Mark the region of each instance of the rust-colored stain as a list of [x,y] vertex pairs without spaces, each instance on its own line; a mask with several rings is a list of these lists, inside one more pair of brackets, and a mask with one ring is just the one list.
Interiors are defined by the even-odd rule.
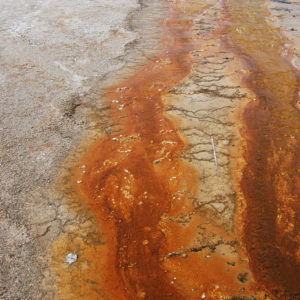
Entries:
[[266,5],[268,1],[258,0],[225,0],[231,23],[228,38],[233,49],[237,49],[238,53],[243,55],[248,65],[253,72],[246,80],[247,84],[256,95],[256,98],[249,102],[243,110],[242,117],[243,126],[241,133],[245,141],[243,149],[243,154],[245,165],[242,171],[240,186],[245,200],[243,238],[250,260],[250,265],[258,282],[269,291],[272,299],[300,299],[300,161],[300,121],[298,96],[299,84],[294,68],[281,55],[284,45],[284,40],[279,31],[271,27],[267,22],[268,11]]
[[84,175],[79,170],[75,176],[78,189],[84,196],[103,226],[107,242],[110,246],[110,256],[107,263],[106,271],[106,291],[114,299],[144,298],[149,299],[179,299],[183,298],[181,294],[171,283],[162,266],[162,252],[166,239],[160,223],[162,215],[170,210],[172,205],[172,194],[178,189],[184,169],[177,157],[179,151],[183,150],[184,144],[171,121],[163,113],[163,105],[160,97],[188,74],[191,68],[191,60],[189,54],[192,46],[191,39],[188,35],[192,20],[185,17],[176,6],[170,7],[170,14],[165,23],[166,51],[164,55],[151,62],[142,70],[121,85],[113,87],[106,93],[111,102],[111,115],[120,126],[119,132],[95,144],[88,152],[82,163],[86,166]]
[[111,246],[111,264],[108,268],[108,285],[118,283],[118,295],[125,297],[131,297],[159,299],[182,298],[180,294],[170,283],[161,265],[161,249],[165,240],[165,236],[159,223],[163,214],[169,211],[172,204],[172,190],[179,185],[177,177],[182,168],[176,157],[177,153],[183,149],[184,145],[173,124],[164,116],[161,95],[189,73],[191,66],[191,61],[189,54],[191,43],[186,35],[191,22],[183,18],[177,10],[173,8],[167,22],[166,31],[168,54],[150,63],[147,67],[124,83],[109,90],[107,94],[111,101],[113,118],[120,124],[121,130],[108,139],[99,141],[89,152],[83,163],[87,166],[85,175],[78,174],[77,179],[83,181],[79,188],[87,198],[89,204],[93,209],[105,227],[110,226],[110,230],[104,230]]
[[[233,51],[243,56],[252,72],[245,82],[257,96],[243,108],[241,134],[245,142],[241,148],[243,152],[242,173],[238,185],[243,196],[237,218],[237,222],[243,219],[243,240],[254,276],[249,269],[249,263],[233,232],[226,230],[196,210],[192,202],[198,191],[198,174],[194,168],[179,158],[186,145],[176,128],[176,123],[165,114],[162,96],[189,74],[192,67],[190,52],[200,45],[193,30],[194,20],[210,1],[169,1],[169,13],[162,25],[164,50],[161,56],[151,61],[135,75],[107,91],[107,98],[111,106],[111,115],[117,127],[113,134],[98,141],[90,147],[80,163],[75,166],[72,178],[75,189],[91,210],[99,223],[105,244],[99,242],[87,245],[79,237],[69,241],[62,239],[54,254],[71,252],[73,248],[81,249],[78,266],[65,266],[57,272],[61,278],[62,299],[78,298],[95,299],[236,299],[250,295],[260,299],[269,299],[260,289],[267,290],[271,299],[300,299],[300,206],[299,197],[300,145],[300,125],[298,94],[299,83],[293,67],[281,56],[284,41],[280,33],[266,22],[267,10],[265,0],[223,0],[231,23],[227,35],[227,46],[232,46]],[[199,247],[196,242],[202,234],[209,241],[210,233],[215,242]]]
[[[163,42],[165,50],[160,57],[150,62],[135,75],[122,83],[109,89],[107,95],[111,105],[111,116],[119,126],[118,131],[106,138],[101,139],[89,148],[86,155],[74,169],[73,184],[78,193],[91,209],[99,222],[105,239],[105,246],[101,246],[103,252],[97,245],[93,251],[83,251],[82,259],[95,266],[84,271],[88,273],[86,283],[90,286],[91,281],[94,287],[85,290],[82,283],[73,284],[72,289],[66,290],[66,286],[72,285],[72,280],[61,284],[65,296],[69,293],[88,299],[228,299],[236,295],[243,296],[250,292],[255,295],[257,288],[248,268],[247,260],[228,250],[229,245],[224,245],[210,257],[209,246],[198,249],[193,247],[193,241],[199,232],[199,223],[220,235],[220,246],[225,238],[235,243],[233,234],[225,231],[212,221],[196,212],[191,201],[197,190],[197,173],[190,165],[183,163],[179,156],[186,146],[173,123],[164,113],[162,98],[171,88],[189,74],[192,64],[190,52],[196,46],[192,30],[193,20],[207,4],[206,1],[190,2],[174,1],[169,3],[169,13],[163,24]],[[187,227],[173,220],[179,217],[181,212],[191,212],[193,221]],[[76,278],[82,278],[84,270],[81,268],[74,273]],[[245,271],[246,280],[239,280],[239,274]]]

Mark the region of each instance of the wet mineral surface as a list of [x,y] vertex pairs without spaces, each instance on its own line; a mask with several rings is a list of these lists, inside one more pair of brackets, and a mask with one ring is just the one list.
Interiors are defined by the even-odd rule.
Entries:
[[100,1],[67,2],[18,2],[2,4],[1,51],[3,94],[1,108],[2,150],[1,159],[2,180],[0,220],[3,242],[0,246],[0,299],[300,299],[299,241],[299,162],[298,155],[299,115],[298,74],[300,51],[298,18],[300,13],[300,3],[296,1],[237,1],[233,0],[163,1]]

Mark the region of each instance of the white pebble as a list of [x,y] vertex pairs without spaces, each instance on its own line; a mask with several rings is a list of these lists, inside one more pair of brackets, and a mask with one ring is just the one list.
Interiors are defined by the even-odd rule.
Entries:
[[77,261],[78,257],[78,255],[74,253],[70,253],[66,255],[66,263],[68,264],[72,264]]

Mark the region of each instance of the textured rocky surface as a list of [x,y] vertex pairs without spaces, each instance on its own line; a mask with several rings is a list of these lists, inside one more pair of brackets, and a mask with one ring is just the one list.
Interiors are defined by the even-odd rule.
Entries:
[[90,119],[91,112],[102,115],[103,104],[93,100],[99,98],[99,90],[107,75],[122,68],[126,63],[128,47],[139,35],[130,28],[131,14],[142,7],[136,1],[4,1],[0,2],[1,75],[1,205],[0,216],[1,220],[0,271],[0,299],[52,299],[52,293],[43,291],[42,284],[44,277],[43,273],[48,263],[45,259],[46,252],[52,243],[61,233],[68,220],[72,218],[68,209],[64,204],[64,195],[55,193],[51,187],[61,168],[62,163],[68,153],[87,135],[96,127],[101,127],[105,122],[105,118],[98,118],[98,125]]

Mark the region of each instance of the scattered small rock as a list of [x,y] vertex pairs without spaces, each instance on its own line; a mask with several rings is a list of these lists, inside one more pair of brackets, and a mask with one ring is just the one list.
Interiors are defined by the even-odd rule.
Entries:
[[70,253],[66,255],[66,262],[67,264],[71,264],[75,263],[78,259],[78,255],[74,253]]
[[247,277],[248,275],[248,273],[246,272],[244,273],[242,273],[238,274],[237,278],[240,282],[244,283],[248,281]]
[[114,91],[117,93],[121,92],[127,89],[127,87],[120,87],[122,88],[118,88]]
[[182,252],[171,252],[167,254],[167,257],[179,256],[182,255]]

